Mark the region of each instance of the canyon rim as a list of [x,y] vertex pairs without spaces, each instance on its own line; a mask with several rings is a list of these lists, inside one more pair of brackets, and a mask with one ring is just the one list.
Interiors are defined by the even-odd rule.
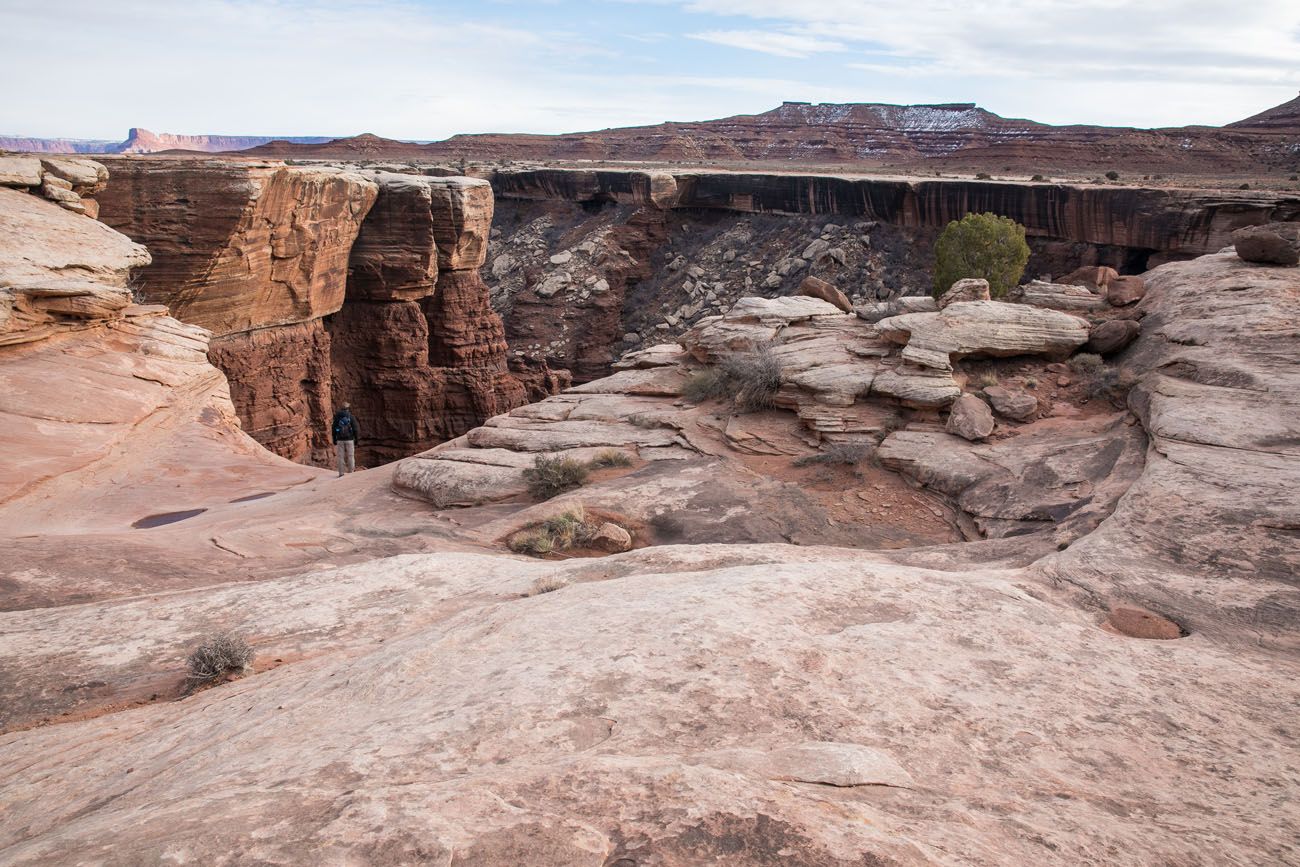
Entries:
[[[68,62],[0,112],[13,135],[0,137],[0,664],[0,865],[1003,865],[1300,864],[1300,588],[1300,97],[1294,98],[1300,12],[1269,0],[1225,23],[1180,0],[1154,0],[1149,19],[1095,2],[1038,4],[1050,37],[920,0],[916,12],[852,0],[833,19],[800,3],[738,10],[727,4],[509,4],[488,11],[431,3],[326,4],[302,0],[243,17],[243,3],[0,11],[14,49],[0,70],[49,55],[56,12]],[[1178,119],[1152,101],[1149,127],[1130,126],[1114,106],[1161,83],[1173,99],[1194,79],[1206,114]],[[1003,227],[996,249],[952,251],[958,222]],[[355,473],[336,461],[342,407],[358,422]],[[718,108],[693,121],[652,122],[659,100]],[[1078,117],[1013,118],[1054,95]],[[1005,287],[985,260],[996,254],[1024,265]],[[1077,70],[1034,65],[1073,50]],[[1145,33],[1141,59],[1117,29]]]

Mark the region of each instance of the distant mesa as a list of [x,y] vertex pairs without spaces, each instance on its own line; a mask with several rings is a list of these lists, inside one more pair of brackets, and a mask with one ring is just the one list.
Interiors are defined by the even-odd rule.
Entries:
[[141,128],[131,128],[126,139],[122,141],[75,139],[53,139],[22,137],[0,137],[0,150],[42,153],[129,154],[153,153],[171,150],[182,150],[208,153],[243,150],[274,141],[289,145],[313,145],[331,141],[329,136],[286,137],[264,136],[186,135],[167,133],[157,133]]

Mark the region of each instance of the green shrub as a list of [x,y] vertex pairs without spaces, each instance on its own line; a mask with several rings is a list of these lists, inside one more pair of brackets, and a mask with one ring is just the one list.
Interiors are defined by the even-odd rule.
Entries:
[[1117,181],[1120,177],[1118,172],[1114,170],[1110,170],[1105,173],[1105,177],[1109,180],[1113,181]]
[[950,222],[936,243],[935,252],[934,296],[939,297],[957,281],[966,278],[984,278],[990,283],[990,297],[1001,298],[1020,281],[1030,254],[1024,228],[1011,219],[990,213],[966,215],[962,220]]
[[534,466],[524,470],[523,475],[530,494],[537,500],[547,500],[565,492],[579,487],[586,482],[588,473],[586,465],[568,457],[550,457],[539,454],[535,459]]
[[253,658],[253,651],[242,637],[226,633],[204,639],[191,653],[187,659],[187,683],[190,689],[209,683],[213,683],[228,675],[242,674],[246,672]]

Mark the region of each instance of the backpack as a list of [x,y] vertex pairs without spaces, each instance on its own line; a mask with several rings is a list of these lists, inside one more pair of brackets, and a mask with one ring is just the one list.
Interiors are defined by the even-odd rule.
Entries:
[[350,414],[345,413],[336,417],[333,426],[333,435],[336,440],[340,438],[351,438],[354,434],[354,425],[353,420]]

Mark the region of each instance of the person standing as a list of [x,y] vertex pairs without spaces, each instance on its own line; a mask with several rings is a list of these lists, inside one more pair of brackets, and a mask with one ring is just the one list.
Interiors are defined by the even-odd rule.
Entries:
[[332,440],[336,447],[337,467],[339,476],[355,471],[355,448],[356,442],[359,437],[359,426],[355,418],[350,411],[350,404],[344,403],[334,416],[331,430]]

